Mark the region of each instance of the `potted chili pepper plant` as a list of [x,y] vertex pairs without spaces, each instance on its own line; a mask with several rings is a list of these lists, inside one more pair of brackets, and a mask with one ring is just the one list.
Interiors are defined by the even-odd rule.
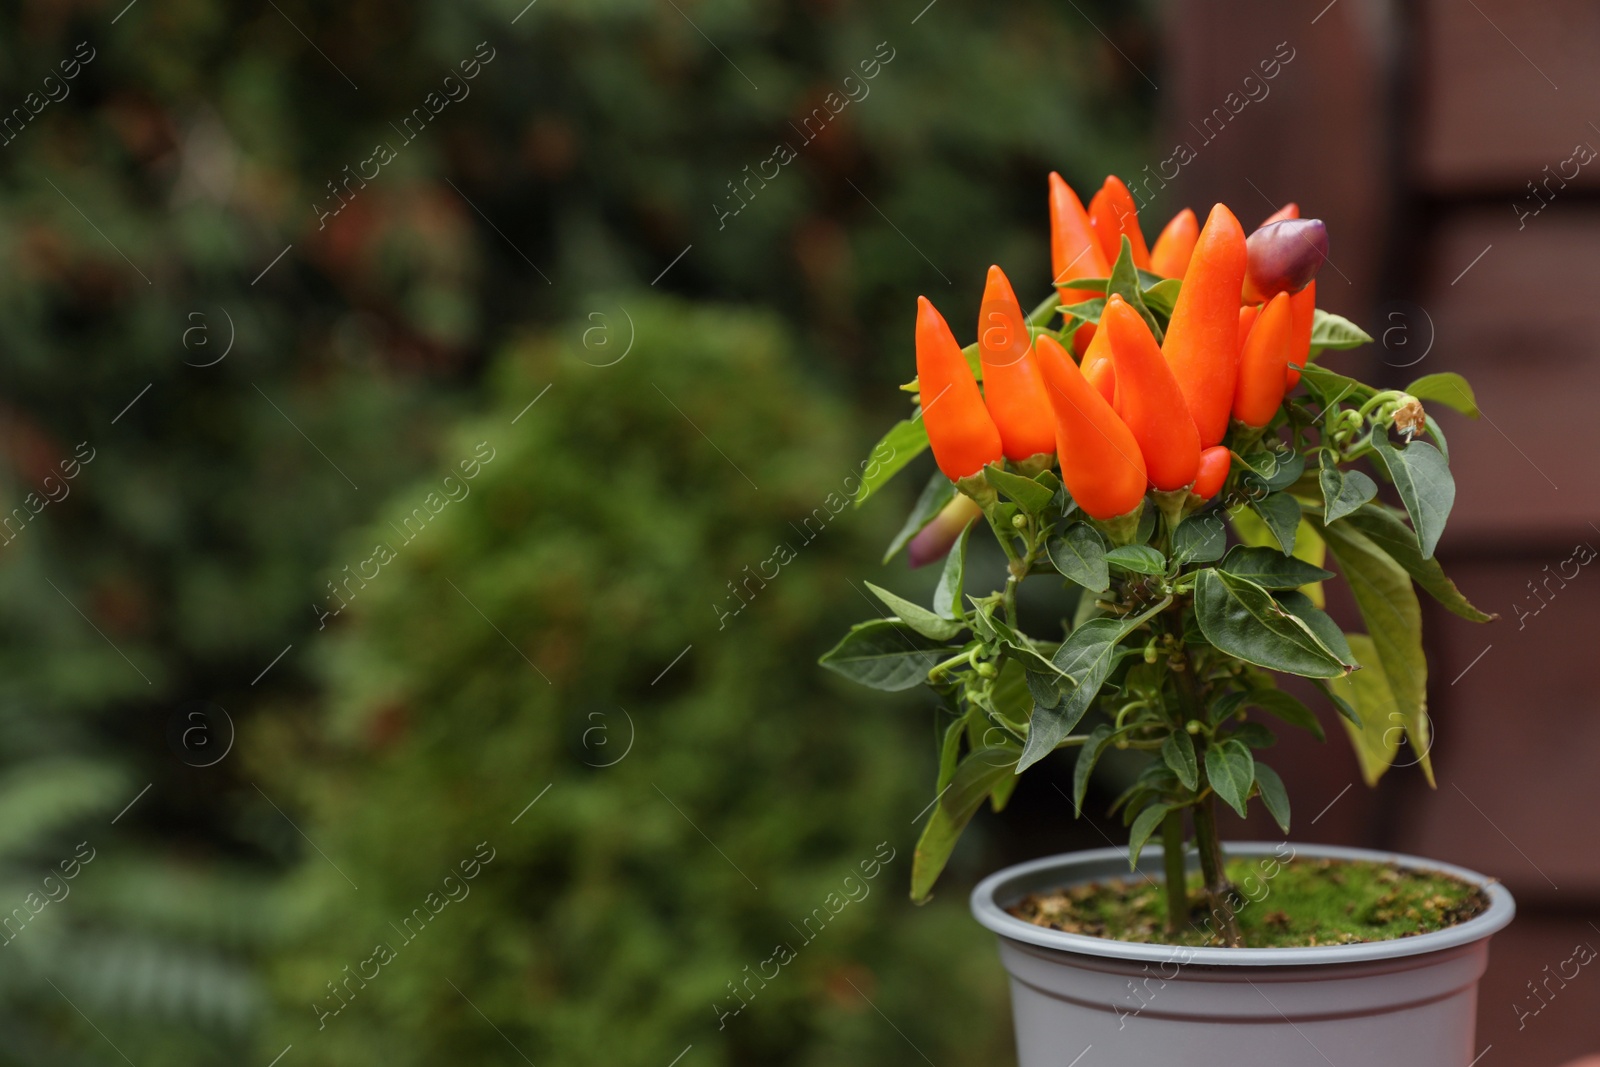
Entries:
[[[1366,1064],[1465,1067],[1471,1062],[1476,993],[1490,935],[1511,920],[1511,896],[1488,877],[1425,860],[1361,850],[1253,843],[1223,846],[1216,824],[1220,804],[1242,815],[1257,801],[1288,834],[1291,817],[1285,784],[1258,753],[1275,739],[1263,718],[1323,735],[1318,715],[1277,683],[1282,675],[1310,679],[1354,746],[1369,784],[1392,765],[1403,739],[1432,783],[1418,588],[1466,619],[1488,621],[1444,574],[1433,555],[1455,498],[1445,439],[1423,401],[1478,415],[1471,387],[1456,374],[1429,374],[1401,390],[1376,388],[1318,364],[1319,355],[1371,341],[1356,325],[1316,307],[1315,275],[1327,256],[1326,227],[1289,204],[1249,236],[1220,203],[1203,225],[1186,209],[1147,247],[1130,191],[1112,176],[1086,207],[1059,175],[1049,176],[1053,292],[1026,314],[1001,268],[991,267],[973,343],[963,348],[937,308],[920,298],[915,327],[915,411],[885,435],[893,456],[857,494],[858,504],[926,447],[939,466],[887,554],[907,549],[913,564],[944,561],[930,607],[872,586],[891,614],[856,625],[821,663],[881,691],[927,686],[947,712],[934,799],[913,860],[912,899],[925,901],[966,824],[985,802],[1002,809],[1022,772],[1058,750],[1075,750],[1071,805],[1080,813],[1092,772],[1109,751],[1145,763],[1111,807],[1127,828],[1128,846],[1049,858],[994,873],[972,895],[975,917],[999,935],[1023,1067],[1071,1064]],[[1057,632],[1025,633],[1018,593],[1044,582],[1077,597]],[[987,525],[1005,558],[999,589],[966,589],[969,540]],[[1323,608],[1324,583],[1347,581],[1364,629],[1347,634]]]

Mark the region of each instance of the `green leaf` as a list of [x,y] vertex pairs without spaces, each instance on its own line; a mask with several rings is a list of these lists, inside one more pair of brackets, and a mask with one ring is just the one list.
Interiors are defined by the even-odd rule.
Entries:
[[1439,450],[1425,442],[1415,441],[1399,449],[1392,445],[1383,431],[1375,430],[1371,440],[1374,453],[1393,481],[1411,517],[1423,559],[1431,559],[1455,500],[1456,487],[1447,462]]
[[1092,771],[1104,747],[1115,732],[1110,724],[1101,724],[1094,729],[1080,751],[1074,767],[1073,798],[1075,815],[1081,815],[1083,802]]
[[1419,550],[1416,535],[1391,509],[1370,503],[1350,515],[1347,521],[1404,568],[1417,583],[1447,609],[1461,617],[1474,622],[1488,622],[1499,617],[1481,611],[1472,605],[1446,575],[1437,560],[1424,558]]
[[1054,489],[1047,487],[1032,479],[1006,471],[996,464],[984,467],[984,478],[996,489],[1018,504],[1028,514],[1036,516],[1049,506],[1054,496]]
[[[862,473],[862,484],[853,498],[855,507],[860,507],[872,494],[915,458],[928,448],[928,436],[919,411],[916,417],[899,421],[885,434],[871,452],[869,460],[878,467],[874,472],[870,465]],[[886,450],[890,453],[886,459],[879,459],[879,454]]]
[[1334,677],[1345,673],[1345,667],[1304,622],[1278,604],[1269,592],[1252,582],[1211,568],[1198,573],[1195,591],[1195,615],[1204,637],[1220,651],[1261,667],[1309,677]]
[[1136,867],[1138,858],[1145,845],[1171,809],[1168,805],[1157,803],[1145,807],[1134,820],[1130,830],[1129,847],[1129,857],[1130,869]]
[[927,673],[949,649],[923,636],[905,623],[895,620],[877,619],[855,625],[842,640],[819,659],[821,665],[861,684],[884,691],[898,691],[912,688],[923,681]]
[[969,539],[973,525],[969,524],[952,547],[947,557],[932,599],[933,610],[937,615],[947,618],[960,618],[966,613],[961,608],[964,583],[965,563]]
[[1252,749],[1273,747],[1277,742],[1277,737],[1269,728],[1262,724],[1254,722],[1246,722],[1239,725],[1227,735],[1239,741]]
[[936,470],[922,491],[910,514],[884,554],[882,562],[887,563],[918,533],[932,521],[955,496],[957,491],[953,483],[940,472]]
[[1175,773],[1179,780],[1186,788],[1193,790],[1198,788],[1198,762],[1192,738],[1186,731],[1179,729],[1168,735],[1161,748],[1161,754],[1166,765]]
[[1118,619],[1105,618],[1091,620],[1074,630],[1060,646],[1051,660],[1056,670],[1072,679],[1072,687],[1058,705],[1036,704],[1030,726],[1027,742],[1017,768],[1019,774],[1049,753],[1081,721],[1118,659],[1120,641],[1145,621],[1172,603],[1169,596],[1139,615]]
[[1281,777],[1269,767],[1258,762],[1254,766],[1255,779],[1263,803],[1284,834],[1288,834],[1290,827],[1290,806],[1288,796]]
[[1125,234],[1121,239],[1121,246],[1117,260],[1112,269],[1106,291],[1108,299],[1111,295],[1119,295],[1142,316],[1158,344],[1163,340],[1163,331],[1158,321],[1143,300],[1143,288],[1139,274],[1133,263],[1131,243]]
[[1060,536],[1053,537],[1047,542],[1046,551],[1051,562],[1064,577],[1094,593],[1104,593],[1109,587],[1110,578],[1104,542],[1099,533],[1087,523],[1079,522],[1067,526]]
[[966,725],[966,717],[958,717],[946,728],[940,751],[939,771],[936,789],[940,795],[953,778],[959,762],[960,745]]
[[1323,729],[1312,711],[1302,702],[1286,692],[1275,689],[1256,689],[1243,692],[1239,706],[1259,708],[1289,724],[1307,730],[1319,740],[1325,740]]
[[1145,574],[1163,574],[1166,569],[1166,559],[1160,551],[1146,545],[1129,545],[1107,551],[1104,557],[1106,562],[1131,572]]
[[1319,471],[1319,482],[1325,503],[1325,522],[1333,522],[1344,517],[1376,497],[1379,487],[1369,476],[1359,471],[1344,471],[1335,466],[1324,465]]
[[995,783],[989,794],[992,810],[997,813],[1003,811],[1020,780],[1016,775],[1008,775]]
[[[1327,542],[1354,596],[1387,682],[1398,720],[1384,720],[1391,728],[1397,721],[1405,727],[1430,783],[1434,781],[1426,743],[1427,736],[1426,701],[1427,664],[1422,645],[1420,606],[1407,571],[1377,545],[1346,522],[1325,529]],[[1363,704],[1351,700],[1368,730],[1373,726]],[[1359,662],[1370,669],[1371,657],[1363,658],[1353,643],[1352,650]]]
[[921,903],[927,901],[933,885],[944,868],[960,834],[997,783],[1010,773],[1016,757],[1015,750],[1002,747],[988,747],[974,752],[961,762],[948,787],[941,795],[915,849],[912,876],[912,900]]
[[1354,348],[1372,342],[1373,338],[1358,326],[1341,316],[1317,308],[1314,314],[1311,343],[1315,347],[1338,350]]
[[1003,646],[1013,658],[1028,672],[1039,673],[1049,676],[1054,684],[1062,684],[1069,681],[1050,660],[1037,649],[1036,643],[1024,633],[995,616],[994,605],[992,600],[983,611],[969,613],[969,622],[987,641]]
[[1426,431],[1434,440],[1441,453],[1448,462],[1449,456],[1449,448],[1446,438],[1438,424],[1431,414],[1424,414],[1424,420]]
[[1287,450],[1262,450],[1238,458],[1245,468],[1265,485],[1268,490],[1275,491],[1286,488],[1298,480],[1304,470],[1305,460],[1301,454]]
[[[1108,291],[1109,279],[1103,278],[1081,278],[1071,280],[1068,284],[1071,288],[1101,291]],[[1146,269],[1137,269],[1135,274],[1142,289],[1150,289],[1165,281],[1169,280],[1160,275]]]
[[1142,290],[1143,299],[1147,308],[1158,315],[1170,318],[1175,305],[1177,296],[1181,289],[1181,281],[1175,278],[1163,280]]
[[1385,676],[1381,659],[1371,639],[1365,635],[1351,634],[1347,636],[1356,655],[1363,663],[1365,669],[1330,683],[1333,692],[1358,710],[1361,726],[1345,720],[1345,728],[1357,755],[1367,786],[1375,786],[1392,764],[1399,748],[1400,736],[1394,725],[1401,718],[1389,681]]
[[1342,401],[1362,403],[1371,398],[1377,391],[1374,387],[1314,364],[1309,364],[1303,368],[1302,378],[1321,398],[1326,407]]
[[1145,506],[1142,500],[1139,505],[1140,513],[1138,524],[1133,544],[1149,544],[1154,534],[1158,524],[1158,508]]
[[1181,564],[1213,562],[1222,558],[1227,548],[1227,538],[1226,525],[1218,512],[1209,510],[1191,516],[1182,522],[1174,532],[1172,540],[1172,557]]
[[1479,418],[1481,414],[1472,388],[1465,378],[1455,372],[1444,372],[1425,375],[1406,387],[1405,392],[1421,400],[1434,400],[1471,418]]
[[1246,816],[1246,804],[1255,777],[1253,756],[1249,748],[1239,740],[1230,739],[1208,745],[1204,754],[1207,779],[1215,793],[1242,817]]
[[1252,582],[1268,590],[1291,590],[1313,582],[1323,581],[1335,577],[1334,573],[1308,563],[1294,556],[1285,556],[1276,549],[1235,545],[1216,569]]
[[[1080,325],[1086,323],[1098,323],[1106,302],[1106,297],[1097,297],[1069,305],[1063,305],[1057,309],[1063,314],[1065,320],[1059,331],[1060,336],[1066,338]],[[1073,285],[1078,287],[1080,280],[1074,280]]]
[[[1359,728],[1363,725],[1362,719],[1354,706],[1332,687],[1329,679],[1314,679],[1313,682],[1333,704],[1340,715],[1349,723]],[[1347,642],[1351,635],[1346,634]]]
[[1296,538],[1296,532],[1301,519],[1301,508],[1297,500],[1287,492],[1275,492],[1259,500],[1250,500],[1250,507],[1271,532],[1281,547],[1285,556],[1293,554]]
[[1342,630],[1332,618],[1313,604],[1309,597],[1297,591],[1289,590],[1274,593],[1274,597],[1283,608],[1294,615],[1308,626],[1323,645],[1347,667],[1356,667]]
[[948,640],[964,627],[962,621],[943,618],[934,612],[871,583],[866,581],[866,586],[904,623],[923,636],[938,641]]

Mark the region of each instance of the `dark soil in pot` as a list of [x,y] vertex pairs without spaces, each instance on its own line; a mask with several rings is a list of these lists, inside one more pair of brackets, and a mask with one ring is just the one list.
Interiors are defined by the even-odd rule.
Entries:
[[[1323,859],[1295,859],[1292,852],[1279,858],[1239,859],[1226,866],[1238,894],[1235,905],[1244,948],[1280,948],[1351,944],[1408,937],[1451,927],[1481,914],[1490,903],[1482,889],[1443,872],[1405,869],[1388,863]],[[1203,905],[1198,907],[1180,937],[1167,932],[1165,890],[1158,880],[1133,876],[1031,894],[1007,910],[1015,917],[1048,928],[1120,941],[1193,946],[1217,945]],[[1198,875],[1190,882],[1190,900],[1200,901]]]

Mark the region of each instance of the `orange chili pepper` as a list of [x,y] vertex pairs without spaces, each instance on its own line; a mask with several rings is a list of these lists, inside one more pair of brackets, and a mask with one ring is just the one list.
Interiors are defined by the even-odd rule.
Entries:
[[1140,269],[1150,270],[1150,254],[1138,222],[1136,204],[1125,184],[1112,174],[1106,178],[1102,187],[1091,200],[1088,212],[1097,241],[1107,263],[1114,264],[1120,254],[1122,236],[1129,238],[1134,266]]
[[1051,172],[1049,179],[1049,191],[1053,282],[1059,290],[1063,305],[1075,303],[1104,295],[1099,291],[1071,289],[1064,284],[1079,278],[1105,278],[1109,276],[1109,266],[1098,244],[1089,218],[1078,196],[1057,172]]
[[1200,234],[1173,311],[1162,348],[1188,404],[1203,448],[1219,444],[1227,432],[1234,391],[1238,345],[1238,311],[1246,264],[1246,238],[1236,218],[1223,204],[1216,204]]
[[1250,427],[1265,427],[1279,410],[1285,392],[1286,374],[1292,338],[1292,317],[1289,293],[1280,293],[1266,304],[1250,332],[1240,357],[1233,408],[1233,416]]
[[1112,295],[1100,320],[1110,340],[1118,385],[1115,410],[1138,442],[1152,487],[1166,492],[1189,486],[1195,478],[1200,454],[1199,436],[1182,393],[1145,320],[1118,295]]
[[1300,210],[1297,203],[1292,201],[1287,203],[1277,211],[1262,222],[1261,227],[1281,221],[1300,218]]
[[1238,342],[1238,351],[1242,354],[1248,335],[1257,320],[1262,306],[1258,304],[1251,304],[1240,308],[1239,315]]
[[[1097,332],[1097,323],[1085,322],[1072,332],[1071,349],[1081,357],[1088,352]],[[1097,293],[1096,296],[1102,295]]]
[[1045,385],[1032,356],[1031,332],[1010,282],[999,266],[990,266],[981,307],[978,342],[983,371],[984,402],[1000,434],[1005,457],[1018,462],[1034,455],[1055,452],[1055,418],[1045,394]]
[[1108,402],[1115,404],[1116,378],[1112,356],[1109,331],[1099,330],[1093,336],[1081,359],[1080,368],[1085,378],[1098,389]]
[[1127,514],[1142,504],[1148,474],[1136,439],[1102,395],[1088,383],[1064,349],[1048,335],[1041,335],[1034,346],[1057,422],[1062,481],[1080,508],[1094,519],[1107,520]]
[[1316,283],[1314,279],[1297,293],[1289,294],[1292,323],[1292,336],[1289,352],[1289,365],[1286,375],[1286,391],[1291,390],[1297,385],[1301,375],[1299,368],[1305,366],[1309,358],[1314,320],[1316,293]]
[[1167,278],[1184,278],[1199,232],[1199,224],[1193,211],[1185,207],[1173,217],[1158,236],[1150,252],[1150,270]]
[[1229,448],[1219,445],[1201,451],[1198,469],[1192,491],[1203,500],[1209,500],[1221,489],[1231,469],[1231,452]]
[[924,425],[938,466],[952,482],[980,472],[985,465],[1002,459],[1002,440],[987,410],[971,369],[944,318],[925,297],[919,297],[916,327],[916,359]]

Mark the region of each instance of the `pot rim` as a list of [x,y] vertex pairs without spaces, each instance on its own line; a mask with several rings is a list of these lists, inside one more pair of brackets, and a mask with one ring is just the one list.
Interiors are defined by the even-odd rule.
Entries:
[[[1095,849],[1050,856],[1002,869],[981,881],[972,892],[969,905],[978,922],[1004,939],[1073,954],[1145,962],[1170,962],[1175,949],[1188,954],[1188,966],[1313,966],[1395,959],[1449,950],[1483,940],[1508,925],[1516,911],[1511,893],[1498,881],[1466,868],[1395,852],[1325,845],[1292,845],[1297,856],[1393,863],[1406,869],[1434,871],[1452,875],[1479,887],[1489,897],[1489,907],[1474,919],[1445,929],[1408,937],[1359,944],[1276,948],[1185,947],[1120,941],[1045,928],[1010,915],[999,901],[1009,903],[1048,884],[1071,885],[1075,869],[1119,858],[1126,862],[1127,847]],[[1231,857],[1274,855],[1284,843],[1254,841],[1225,844],[1225,852]],[[1141,857],[1159,870],[1160,845],[1146,846]],[[1059,878],[1040,877],[1053,871]]]

